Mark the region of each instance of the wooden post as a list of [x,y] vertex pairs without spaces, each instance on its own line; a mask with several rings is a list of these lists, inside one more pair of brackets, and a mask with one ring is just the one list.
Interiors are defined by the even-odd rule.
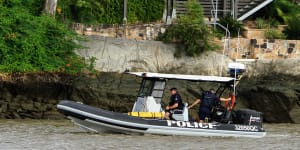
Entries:
[[227,0],[224,0],[223,5],[223,16],[224,18],[227,14]]
[[172,3],[171,5],[172,1],[173,0],[167,0],[167,18],[166,23],[167,25],[171,24],[172,8]]
[[127,24],[127,0],[123,0],[123,24]]
[[233,15],[234,19],[237,19],[238,15],[238,1],[240,0],[235,0],[234,7],[234,17]]
[[45,13],[50,15],[55,16],[57,4],[57,0],[46,0],[45,3],[44,9]]
[[175,19],[177,18],[176,11],[176,0],[172,0],[172,16],[171,14],[172,17],[170,18]]
[[172,3],[171,5],[172,1],[171,3],[172,0],[168,0],[168,14],[167,12],[168,16],[171,16],[172,12]]
[[165,4],[164,7],[165,5],[164,12],[162,17],[162,21],[165,22],[167,21],[167,0],[164,0]]

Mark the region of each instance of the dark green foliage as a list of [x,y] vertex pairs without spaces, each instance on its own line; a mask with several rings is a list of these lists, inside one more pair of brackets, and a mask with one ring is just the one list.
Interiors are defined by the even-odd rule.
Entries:
[[295,16],[289,19],[288,22],[288,26],[284,31],[284,32],[287,36],[287,39],[300,40],[300,14],[299,16]]
[[[32,3],[23,4],[23,0],[8,0],[0,2],[0,72],[31,72],[48,71],[55,72],[64,71],[70,73],[80,72],[85,65],[81,59],[74,52],[75,48],[80,47],[74,42],[76,35],[74,32],[69,30],[65,25],[59,23],[52,17],[45,15],[40,12],[41,15],[37,15],[39,9],[27,9],[30,8],[36,8],[34,0],[27,0]],[[43,3],[39,4],[43,6]]]
[[[267,20],[274,20],[282,24],[288,25],[288,26],[283,33],[287,36],[283,36],[289,39],[300,39],[299,34],[300,36],[300,27],[299,29],[300,23],[300,19],[299,21],[300,15],[300,7],[298,4],[294,3],[296,1],[288,0],[274,0],[274,2],[269,6],[265,8],[261,15],[264,16],[268,16]],[[270,30],[266,32],[266,35],[272,37],[282,37],[282,36],[274,31]],[[272,22],[269,24],[274,27],[275,24],[276,26],[276,23]]]
[[128,0],[128,21],[131,22],[135,22],[139,21],[143,22],[147,22],[159,20],[162,18],[164,6],[164,1],[162,0]]
[[182,51],[187,54],[186,55],[190,56],[194,56],[198,55],[207,50],[213,49],[214,45],[212,45],[209,41],[210,37],[211,39],[211,34],[208,28],[204,22],[204,18],[202,9],[201,5],[194,0],[190,0],[187,4],[187,14],[183,16],[179,16],[181,17],[177,20],[177,23],[169,26],[164,34],[159,36],[157,40],[161,40],[165,42],[176,42],[180,43],[184,45],[183,50],[182,48],[178,49],[175,55],[176,56],[180,55]]
[[[218,22],[219,23],[225,27],[229,30],[231,35],[229,36],[233,37],[237,37],[238,35],[238,31],[242,31],[244,26],[243,23],[235,19],[231,16],[227,15],[229,16],[222,17]],[[225,33],[225,31],[219,27],[218,26],[218,30],[221,32]]]
[[300,13],[300,6],[291,2],[290,0],[274,0],[274,2],[268,7],[267,7],[264,15],[269,17],[270,18],[274,18],[282,23],[287,24],[289,19],[296,15]]
[[[111,24],[121,24],[123,21],[123,0],[60,0],[58,4],[58,8],[62,10],[61,13],[56,15],[62,20],[71,20],[83,23],[98,24],[96,23]],[[128,0],[128,4],[127,19],[129,23],[143,22],[147,22],[159,20],[162,18],[164,7],[164,0]]]
[[92,57],[91,59],[90,57],[90,63],[87,67],[87,69],[93,73],[96,73],[95,66],[97,58],[96,57]]
[[43,9],[43,5],[45,0],[0,0],[0,5],[6,7],[6,8],[19,7],[26,8],[31,14],[35,15],[39,15]]

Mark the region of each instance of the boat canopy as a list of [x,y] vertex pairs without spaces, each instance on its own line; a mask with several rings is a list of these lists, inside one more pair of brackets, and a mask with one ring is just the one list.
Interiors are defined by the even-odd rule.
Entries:
[[232,82],[236,79],[235,78],[229,77],[211,76],[194,75],[176,74],[168,74],[160,73],[142,72],[126,72],[129,74],[135,75],[139,77],[148,78],[160,78],[167,79],[184,80],[195,81],[212,82]]

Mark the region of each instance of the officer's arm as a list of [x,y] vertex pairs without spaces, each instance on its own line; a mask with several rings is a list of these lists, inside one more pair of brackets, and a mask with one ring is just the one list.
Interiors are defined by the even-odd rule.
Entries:
[[220,98],[220,101],[227,101],[231,100],[231,98]]
[[169,106],[169,109],[174,109],[178,107],[178,103],[175,103],[171,106]]
[[200,99],[196,99],[196,101],[194,101],[194,103],[187,108],[190,108],[195,107],[193,106],[197,104],[200,103],[201,100]]

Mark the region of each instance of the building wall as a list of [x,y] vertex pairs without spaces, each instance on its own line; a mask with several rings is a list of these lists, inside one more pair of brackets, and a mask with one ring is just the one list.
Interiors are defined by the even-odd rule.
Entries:
[[79,34],[84,35],[94,35],[106,37],[123,38],[137,40],[155,40],[159,33],[164,33],[166,29],[166,25],[162,24],[156,24],[158,23],[152,24],[144,24],[124,25],[102,25],[86,26],[82,24],[76,23],[77,24],[73,24],[72,28]]
[[[240,42],[236,39],[231,39],[231,44],[229,52],[231,58],[235,58],[237,53],[237,58],[264,59],[296,59],[296,58],[300,59],[300,41],[298,40],[285,40],[275,39],[277,40],[271,39],[250,39],[243,38],[239,39]],[[235,44],[239,43],[241,44]],[[237,51],[238,48],[238,53]]]

